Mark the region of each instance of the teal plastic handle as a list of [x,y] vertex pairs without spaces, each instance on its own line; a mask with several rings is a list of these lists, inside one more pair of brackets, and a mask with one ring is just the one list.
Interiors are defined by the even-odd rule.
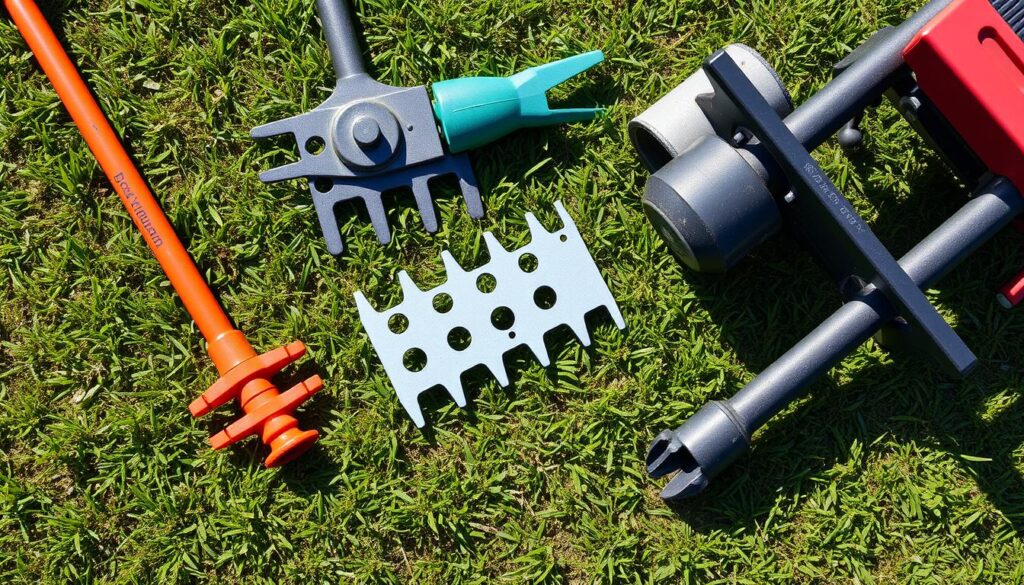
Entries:
[[604,61],[603,51],[593,51],[554,62],[530,68],[510,77],[476,77],[441,81],[433,84],[434,109],[451,152],[461,152],[484,145],[521,128],[591,120],[603,112],[602,108],[549,109],[546,91]]

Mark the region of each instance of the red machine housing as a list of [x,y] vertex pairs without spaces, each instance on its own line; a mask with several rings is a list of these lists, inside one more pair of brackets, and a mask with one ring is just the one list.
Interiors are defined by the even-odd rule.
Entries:
[[[1024,42],[991,4],[985,0],[956,0],[923,28],[904,50],[904,58],[916,75],[919,86],[989,170],[1010,180],[1019,192],[1024,193]],[[1008,308],[1024,301],[1024,272],[1001,289],[999,299]]]

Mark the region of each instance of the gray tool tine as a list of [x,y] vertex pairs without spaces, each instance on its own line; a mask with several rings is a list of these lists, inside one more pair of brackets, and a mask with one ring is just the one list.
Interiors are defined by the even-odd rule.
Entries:
[[256,127],[251,132],[253,139],[292,134],[299,146],[299,160],[262,172],[259,178],[266,183],[301,178],[307,179],[329,251],[337,256],[344,248],[334,213],[337,202],[358,198],[365,202],[379,241],[386,245],[391,239],[382,194],[392,190],[411,190],[427,232],[439,229],[430,187],[430,179],[446,176],[456,177],[471,217],[480,218],[485,213],[475,177],[466,154],[453,155],[445,149],[438,132],[432,104],[425,86],[393,87],[372,79],[366,72],[349,4],[344,0],[316,0],[337,80],[336,87],[328,99],[311,111]]

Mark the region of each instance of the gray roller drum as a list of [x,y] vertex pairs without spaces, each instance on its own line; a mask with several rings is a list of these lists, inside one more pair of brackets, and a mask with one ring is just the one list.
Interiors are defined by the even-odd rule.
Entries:
[[[701,137],[717,134],[697,102],[698,96],[713,93],[712,85],[703,70],[699,70],[629,123],[628,130],[631,142],[649,171],[654,172],[689,149]],[[790,96],[773,68],[753,49],[741,44],[733,44],[724,49],[740,67],[781,118],[786,116],[794,109]]]

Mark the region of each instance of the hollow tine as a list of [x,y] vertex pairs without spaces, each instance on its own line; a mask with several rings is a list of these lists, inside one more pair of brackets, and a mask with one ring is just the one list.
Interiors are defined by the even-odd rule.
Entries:
[[545,124],[559,124],[589,121],[597,117],[606,111],[602,108],[565,108],[561,109],[549,109],[547,114],[544,119]]
[[604,56],[602,51],[592,51],[556,61],[532,67],[513,76],[512,80],[520,87],[522,92],[530,92],[538,94],[544,94],[549,90],[562,83],[580,74],[603,61]]

